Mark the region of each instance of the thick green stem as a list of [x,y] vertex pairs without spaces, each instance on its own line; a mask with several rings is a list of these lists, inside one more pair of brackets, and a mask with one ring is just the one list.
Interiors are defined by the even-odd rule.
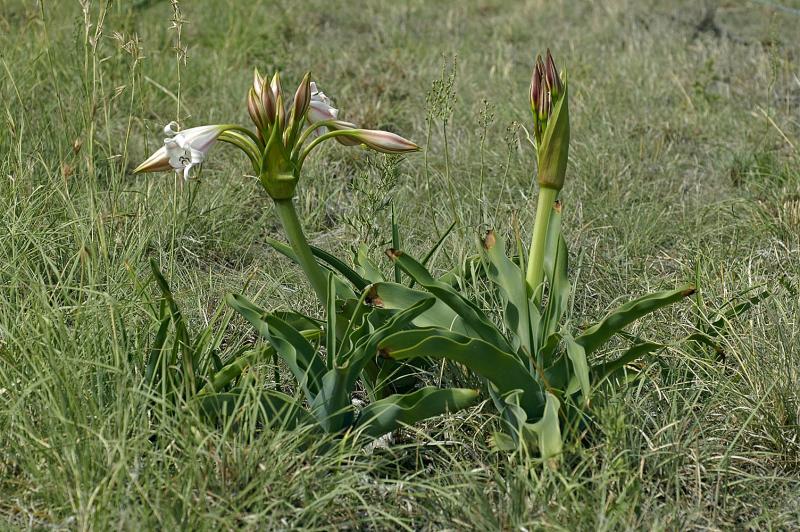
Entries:
[[293,204],[293,199],[274,199],[276,209],[296,258],[313,288],[322,306],[327,305],[327,278],[323,270],[316,261],[310,248],[302,229],[301,224]]
[[541,187],[539,194],[536,215],[528,261],[526,279],[529,292],[533,295],[536,302],[540,301],[542,291],[541,286],[543,279],[543,267],[545,247],[549,221],[551,212],[559,191],[553,188]]

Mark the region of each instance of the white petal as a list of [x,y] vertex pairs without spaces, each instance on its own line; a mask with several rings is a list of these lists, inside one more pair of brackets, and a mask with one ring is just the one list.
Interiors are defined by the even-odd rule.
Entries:
[[338,115],[338,110],[320,101],[312,101],[307,112],[307,117],[311,123],[315,123],[324,120],[336,119]]
[[205,153],[199,150],[191,149],[190,147],[191,165],[203,163],[205,157]]
[[169,137],[173,137],[177,134],[180,129],[180,127],[177,122],[172,121],[166,125],[163,130],[165,135]]

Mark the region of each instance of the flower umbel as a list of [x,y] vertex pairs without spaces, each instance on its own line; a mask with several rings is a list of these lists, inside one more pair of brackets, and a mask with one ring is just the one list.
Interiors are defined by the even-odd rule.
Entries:
[[300,171],[308,155],[321,143],[332,138],[345,146],[362,145],[383,153],[403,153],[419,150],[417,145],[395,134],[382,131],[361,129],[356,125],[339,119],[339,111],[307,72],[291,100],[284,100],[286,94],[283,90],[279,73],[273,75],[270,82],[256,70],[254,74],[254,81],[247,98],[248,111],[257,130],[257,136],[263,144],[256,147],[260,153],[260,163],[256,169],[260,181],[271,197],[278,200],[293,197]]
[[192,168],[203,162],[208,151],[217,139],[234,145],[246,154],[260,183],[273,200],[294,252],[320,301],[324,304],[328,301],[327,277],[316,261],[303,233],[292,202],[304,162],[313,149],[331,138],[346,146],[361,145],[376,151],[395,154],[418,151],[417,145],[393,133],[383,131],[362,129],[355,125],[338,119],[339,113],[327,95],[320,90],[307,73],[292,96],[283,91],[280,76],[276,71],[269,82],[255,69],[252,86],[248,90],[246,100],[248,113],[255,127],[255,131],[236,125],[205,126],[179,131],[177,124],[171,123],[165,128],[166,137],[162,147],[134,171],[139,172],[165,171],[171,168],[188,178]]

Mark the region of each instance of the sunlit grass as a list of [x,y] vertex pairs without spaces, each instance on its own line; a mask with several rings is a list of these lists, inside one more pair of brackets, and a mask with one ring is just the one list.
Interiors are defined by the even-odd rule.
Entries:
[[[793,528],[800,522],[800,286],[799,163],[797,14],[756,3],[723,5],[713,19],[723,33],[696,28],[706,12],[691,2],[422,2],[246,2],[182,1],[184,62],[177,65],[170,3],[149,1],[79,3],[0,1],[0,469],[0,514],[10,527],[126,528],[480,528]],[[402,433],[394,447],[369,454],[287,431],[241,432],[207,427],[186,410],[153,422],[141,384],[144,361],[155,330],[145,303],[157,294],[148,279],[148,259],[158,259],[188,319],[202,328],[232,290],[263,305],[322,315],[299,269],[269,249],[262,237],[281,235],[271,204],[239,156],[219,145],[198,179],[180,190],[169,175],[132,176],[132,168],[162,142],[162,125],[176,118],[186,127],[232,119],[246,123],[245,98],[253,66],[298,80],[308,68],[349,120],[402,133],[428,149],[407,157],[392,180],[381,174],[381,158],[332,146],[310,161],[296,201],[314,245],[343,253],[363,238],[380,264],[390,220],[380,203],[394,196],[406,248],[419,256],[456,220],[461,221],[431,265],[439,272],[474,252],[474,236],[482,223],[507,231],[532,225],[533,152],[514,120],[528,127],[527,88],[534,51],[550,46],[569,70],[573,145],[564,197],[573,278],[579,285],[576,314],[599,318],[620,293],[639,294],[696,280],[706,307],[675,309],[640,326],[665,338],[692,331],[698,312],[710,314],[744,289],[765,284],[774,294],[771,300],[731,323],[719,354],[672,348],[645,370],[652,376],[601,407],[585,446],[570,449],[556,473],[492,452],[487,436],[495,423],[489,405],[435,420]],[[445,145],[441,112],[427,122],[430,86],[456,54],[457,64]],[[238,318],[229,326],[230,350],[251,332]],[[271,381],[274,368],[268,360],[251,370],[252,383]],[[355,202],[376,202],[357,213]]]

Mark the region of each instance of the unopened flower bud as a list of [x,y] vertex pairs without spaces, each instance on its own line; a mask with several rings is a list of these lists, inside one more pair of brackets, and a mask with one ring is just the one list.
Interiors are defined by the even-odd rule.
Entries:
[[293,119],[299,121],[305,114],[310,104],[311,98],[310,77],[310,73],[307,73],[304,77],[297,89],[294,97],[293,108]]
[[340,135],[339,136],[352,139],[378,152],[390,154],[397,154],[417,151],[421,148],[414,143],[396,134],[379,130],[353,129],[348,131],[348,134]]
[[266,124],[266,118],[264,109],[261,100],[253,86],[248,92],[247,105],[249,116],[259,131],[263,130]]
[[254,70],[254,75],[253,88],[257,96],[260,98],[263,90],[264,79],[259,72],[256,67]]
[[548,47],[546,54],[546,61],[544,67],[546,80],[548,88],[554,98],[557,98],[563,89],[563,85],[549,48]]
[[539,182],[541,186],[558,190],[562,189],[566,168],[570,133],[567,88],[566,78],[562,79],[557,70],[551,52],[547,49],[544,60],[538,54],[534,67],[531,80],[530,93],[531,108],[534,116],[533,128],[539,164]]

